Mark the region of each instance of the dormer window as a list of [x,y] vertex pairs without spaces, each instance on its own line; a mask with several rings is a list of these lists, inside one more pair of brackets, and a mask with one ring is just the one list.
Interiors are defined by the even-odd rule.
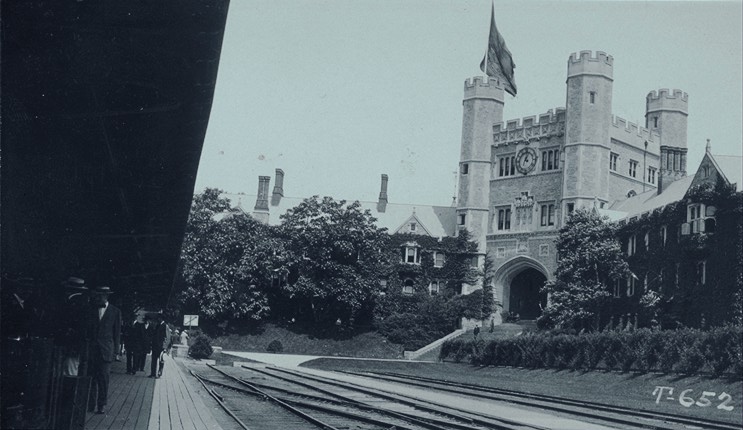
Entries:
[[714,206],[707,206],[702,203],[696,203],[687,205],[687,223],[681,225],[681,231],[682,235],[705,233],[714,233],[716,226],[716,221],[715,217],[716,209]]

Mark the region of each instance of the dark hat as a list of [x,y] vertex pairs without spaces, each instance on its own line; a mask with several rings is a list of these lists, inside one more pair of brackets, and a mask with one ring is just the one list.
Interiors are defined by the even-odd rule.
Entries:
[[86,291],[89,289],[85,286],[85,282],[83,279],[75,277],[69,277],[67,280],[62,282],[63,286],[70,289],[82,291]]
[[107,286],[97,286],[93,291],[94,294],[102,294],[100,295],[107,294],[111,294],[114,292]]

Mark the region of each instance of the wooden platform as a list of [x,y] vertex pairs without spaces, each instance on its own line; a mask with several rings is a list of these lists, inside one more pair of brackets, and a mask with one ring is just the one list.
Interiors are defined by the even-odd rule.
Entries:
[[163,376],[157,379],[149,378],[150,358],[148,355],[145,367],[146,371],[131,375],[126,374],[125,362],[113,362],[112,367],[108,403],[105,415],[87,413],[85,430],[116,430],[120,429],[153,430],[208,429],[221,430],[221,427],[213,417],[211,412],[205,405],[201,398],[203,389],[172,357],[165,356],[166,363]]

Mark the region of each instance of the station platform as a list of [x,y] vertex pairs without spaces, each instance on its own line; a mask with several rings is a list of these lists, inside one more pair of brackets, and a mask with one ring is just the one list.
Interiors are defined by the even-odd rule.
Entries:
[[203,429],[223,430],[214,418],[211,410],[203,403],[204,388],[193,380],[178,362],[179,360],[166,355],[163,375],[159,378],[149,378],[150,358],[148,354],[145,366],[146,371],[132,375],[126,374],[126,365],[124,361],[112,363],[108,402],[105,414],[87,413],[85,430],[115,430],[124,429],[147,430],[199,430]]

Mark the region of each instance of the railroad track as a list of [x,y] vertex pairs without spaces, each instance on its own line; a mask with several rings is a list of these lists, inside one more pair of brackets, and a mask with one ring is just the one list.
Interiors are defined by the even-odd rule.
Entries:
[[662,430],[675,430],[684,427],[688,427],[709,430],[741,430],[741,425],[723,421],[707,420],[691,417],[622,407],[593,402],[572,400],[563,398],[489,387],[475,384],[469,384],[424,377],[388,372],[362,372],[340,371],[346,374],[415,386],[423,388],[472,396],[481,399],[487,399],[540,408],[571,415],[576,415],[610,423]]
[[[547,430],[543,427],[480,417],[475,414],[456,413],[444,408],[429,405],[405,403],[369,392],[362,392],[355,388],[341,387],[321,378],[308,378],[278,369],[253,367],[237,368],[208,366],[208,374],[191,372],[243,428],[279,429],[310,428],[345,429],[476,430],[484,429],[501,430]],[[259,413],[255,413],[257,403],[261,403]],[[270,416],[271,422],[265,421]]]

